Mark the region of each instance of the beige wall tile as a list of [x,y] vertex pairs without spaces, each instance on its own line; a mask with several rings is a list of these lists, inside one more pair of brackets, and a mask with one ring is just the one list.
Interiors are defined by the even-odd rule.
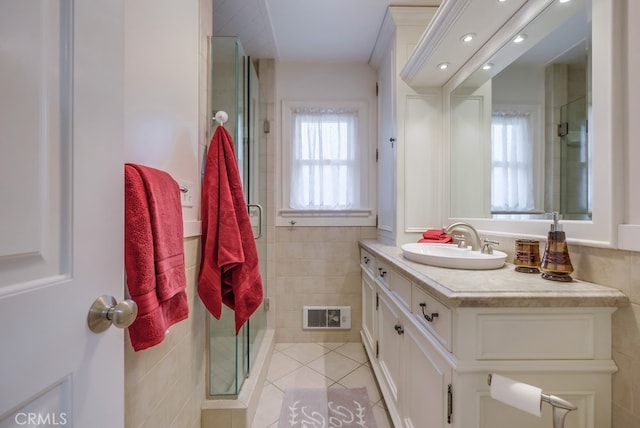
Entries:
[[[198,267],[192,264],[187,270],[187,293],[189,304],[189,318],[171,327],[164,341],[155,346],[139,352],[134,352],[127,334],[125,341],[125,425],[129,428],[164,427],[200,427],[200,408],[204,397],[205,363],[204,356],[205,331],[204,316],[205,312],[195,290]],[[185,239],[185,260],[199,260],[198,255],[199,239]]]
[[212,410],[202,410],[202,428],[207,428],[232,427],[232,410],[220,410],[218,409],[214,411]]
[[628,257],[630,266],[630,282],[629,287],[630,289],[628,295],[632,303],[640,306],[640,253],[636,252],[630,252]]

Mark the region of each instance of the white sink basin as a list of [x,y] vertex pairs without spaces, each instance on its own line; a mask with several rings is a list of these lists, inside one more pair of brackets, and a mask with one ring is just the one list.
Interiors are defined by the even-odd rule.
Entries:
[[479,251],[472,251],[471,247],[463,248],[459,248],[454,244],[420,243],[410,243],[402,245],[403,254],[405,258],[423,264],[441,267],[459,269],[482,270],[498,269],[504,265],[507,255],[506,253],[494,249],[493,254],[484,254]]

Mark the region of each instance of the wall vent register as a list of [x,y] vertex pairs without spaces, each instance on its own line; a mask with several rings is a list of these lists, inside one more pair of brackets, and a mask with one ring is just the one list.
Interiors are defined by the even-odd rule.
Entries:
[[303,306],[303,329],[351,329],[351,306],[337,306],[333,307],[327,306]]

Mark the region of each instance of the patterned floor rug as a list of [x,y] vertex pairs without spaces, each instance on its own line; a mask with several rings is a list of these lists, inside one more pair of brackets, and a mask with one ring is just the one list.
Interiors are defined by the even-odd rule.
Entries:
[[365,387],[362,388],[354,388],[286,389],[283,401],[278,428],[376,428],[376,424]]

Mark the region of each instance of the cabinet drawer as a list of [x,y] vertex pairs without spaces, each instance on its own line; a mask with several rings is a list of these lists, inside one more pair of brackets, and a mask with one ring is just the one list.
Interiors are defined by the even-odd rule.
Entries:
[[375,267],[376,263],[375,257],[374,257],[367,251],[363,249],[361,249],[361,266],[375,277],[376,277]]
[[396,271],[392,271],[390,279],[390,289],[407,309],[411,310],[411,291],[412,285],[411,281],[406,278],[402,275]]
[[417,285],[413,284],[412,293],[412,305],[411,309],[414,316],[420,320],[421,324],[427,328],[447,350],[451,351],[452,313],[450,309],[432,297]]
[[582,313],[571,314],[565,313],[555,313],[549,310],[544,311],[540,310],[539,313],[478,313],[472,321],[476,331],[467,343],[476,342],[475,358],[479,360],[513,360],[524,359],[528,360],[571,359],[595,359],[596,327],[596,321],[593,315]]
[[374,277],[378,279],[378,281],[382,284],[387,288],[390,289],[390,278],[392,269],[390,267],[386,262],[380,260],[376,260],[376,272],[374,272]]

